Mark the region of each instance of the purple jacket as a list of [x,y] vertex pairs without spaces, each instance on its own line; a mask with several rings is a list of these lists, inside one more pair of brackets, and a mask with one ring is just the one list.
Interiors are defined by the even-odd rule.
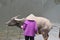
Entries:
[[23,25],[24,35],[27,36],[35,36],[35,32],[36,34],[38,30],[36,22],[33,20],[26,20]]

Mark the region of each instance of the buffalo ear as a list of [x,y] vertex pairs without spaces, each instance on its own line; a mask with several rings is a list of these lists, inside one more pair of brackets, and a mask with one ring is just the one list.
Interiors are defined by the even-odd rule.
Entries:
[[6,24],[7,25],[8,25],[10,21],[10,20],[4,23]]
[[8,22],[5,22],[6,25],[8,25]]

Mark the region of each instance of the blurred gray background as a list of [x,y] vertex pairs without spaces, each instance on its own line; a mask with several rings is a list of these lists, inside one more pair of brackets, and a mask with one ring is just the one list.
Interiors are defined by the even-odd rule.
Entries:
[[[37,16],[40,16],[48,18],[50,20],[52,21],[50,22],[57,23],[59,24],[60,22],[60,0],[0,0],[0,40],[13,40],[10,38],[14,37],[16,37],[18,40],[21,36],[20,37],[20,32],[21,32],[19,28],[15,27],[12,28],[5,25],[5,21],[6,22],[12,17],[18,15],[20,15],[20,19],[21,18],[28,16],[29,14],[33,14]],[[10,37],[10,36],[11,36],[12,37]]]

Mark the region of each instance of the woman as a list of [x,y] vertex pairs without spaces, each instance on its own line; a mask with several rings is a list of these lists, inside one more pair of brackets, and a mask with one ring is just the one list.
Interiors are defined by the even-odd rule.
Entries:
[[34,37],[38,30],[36,22],[33,20],[26,20],[22,26],[22,28],[24,31],[25,40],[30,40],[28,39],[33,40],[34,40]]

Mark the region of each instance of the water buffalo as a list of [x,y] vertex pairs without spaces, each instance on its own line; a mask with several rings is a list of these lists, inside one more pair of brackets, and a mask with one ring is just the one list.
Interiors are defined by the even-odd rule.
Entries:
[[16,26],[20,28],[21,28],[21,26],[24,22],[24,21],[28,19],[31,20],[35,20],[37,24],[38,29],[38,33],[43,35],[44,40],[47,40],[49,36],[48,34],[52,27],[52,22],[51,24],[50,20],[47,19],[47,18],[35,16],[35,15],[32,14],[24,18],[20,19],[16,18],[19,16],[16,16],[12,18],[10,18],[12,19],[5,23],[9,26]]

